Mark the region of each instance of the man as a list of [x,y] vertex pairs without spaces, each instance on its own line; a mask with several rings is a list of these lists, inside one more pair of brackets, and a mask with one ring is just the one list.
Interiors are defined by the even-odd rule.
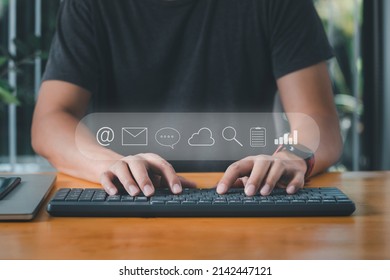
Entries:
[[177,176],[172,166],[157,154],[121,155],[100,146],[86,134],[82,141],[90,148],[87,152],[104,160],[96,161],[78,151],[75,142],[76,125],[86,112],[90,103],[95,111],[157,112],[162,111],[224,112],[229,111],[270,111],[276,89],[280,92],[282,104],[289,117],[291,130],[299,130],[300,142],[309,149],[315,149],[313,134],[300,119],[289,113],[294,112],[302,113],[314,119],[320,130],[319,146],[314,155],[315,165],[283,148],[273,155],[253,155],[230,165],[217,185],[217,192],[224,193],[234,184],[242,184],[247,195],[261,194],[268,195],[279,183],[284,183],[288,193],[294,193],[304,186],[306,177],[323,171],[337,160],[341,152],[341,139],[326,62],[332,55],[320,21],[310,0],[117,0],[113,1],[95,0],[64,0],[61,5],[57,29],[33,118],[32,133],[32,144],[36,152],[47,158],[59,171],[100,183],[109,194],[115,194],[118,189],[114,182],[118,180],[132,196],[143,192],[147,197],[154,194],[153,176],[161,176],[174,193],[180,193],[183,185],[191,183]]

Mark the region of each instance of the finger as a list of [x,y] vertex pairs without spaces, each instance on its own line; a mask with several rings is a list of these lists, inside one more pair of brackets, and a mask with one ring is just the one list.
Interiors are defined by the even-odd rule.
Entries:
[[155,190],[152,183],[147,170],[147,162],[140,158],[133,160],[128,161],[129,168],[135,180],[145,196],[149,196],[153,195]]
[[245,194],[248,196],[252,196],[256,194],[262,183],[272,164],[273,160],[267,158],[259,157],[259,158],[255,160],[252,170],[246,185],[245,186]]
[[174,169],[172,165],[161,157],[155,154],[146,154],[142,156],[147,160],[149,165],[152,170],[153,171],[161,175],[168,184],[171,190],[174,194],[177,194],[182,192],[182,187],[181,182]]
[[253,165],[253,160],[252,160],[248,158],[236,162],[230,165],[225,172],[223,176],[219,182],[216,189],[217,193],[221,194],[225,194],[238,178],[249,175],[252,169]]
[[104,190],[110,195],[115,195],[118,191],[116,187],[113,182],[115,178],[115,175],[110,171],[106,171],[101,175],[100,182]]
[[245,177],[240,178],[240,180],[242,184],[242,186],[245,186],[247,184],[249,177],[247,176],[243,176]]
[[269,169],[268,173],[265,179],[264,180],[264,185],[261,187],[260,192],[261,195],[266,196],[270,194],[275,187],[280,181],[280,179],[285,171],[285,167],[282,160],[278,159],[275,159],[272,164],[272,165]]
[[113,172],[125,189],[131,196],[135,196],[139,194],[140,190],[131,173],[128,166],[127,162],[121,161],[119,161],[115,166]]
[[246,185],[246,181],[247,182],[249,177],[247,176],[243,176],[245,177],[241,177],[239,178],[233,183],[232,188],[237,188],[244,187]]
[[294,194],[304,187],[304,173],[298,171],[289,183],[286,189],[286,192],[289,194]]

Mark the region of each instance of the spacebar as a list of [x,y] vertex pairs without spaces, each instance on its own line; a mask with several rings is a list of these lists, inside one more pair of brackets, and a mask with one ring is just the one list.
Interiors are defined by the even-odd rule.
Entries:
[[[150,202],[146,201],[147,202],[143,201],[123,201],[119,204],[124,205],[150,205]],[[111,205],[116,205],[119,203],[111,202],[113,203],[108,203]]]

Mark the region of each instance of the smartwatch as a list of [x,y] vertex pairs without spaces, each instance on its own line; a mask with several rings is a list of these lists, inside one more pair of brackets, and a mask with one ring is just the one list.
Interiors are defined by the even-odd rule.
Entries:
[[283,144],[282,146],[287,150],[297,156],[305,160],[314,156],[314,154],[310,149],[303,145],[299,144]]
[[281,151],[286,150],[290,152],[300,158],[304,160],[307,166],[307,169],[305,175],[305,179],[307,179],[310,175],[313,169],[315,161],[314,154],[315,153],[305,146],[300,144],[281,144],[275,152],[276,153],[280,152]]

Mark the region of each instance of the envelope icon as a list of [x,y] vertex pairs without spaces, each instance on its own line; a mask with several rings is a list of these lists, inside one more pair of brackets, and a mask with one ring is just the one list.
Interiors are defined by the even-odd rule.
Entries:
[[148,128],[146,127],[122,127],[122,145],[125,146],[147,146],[148,144]]

